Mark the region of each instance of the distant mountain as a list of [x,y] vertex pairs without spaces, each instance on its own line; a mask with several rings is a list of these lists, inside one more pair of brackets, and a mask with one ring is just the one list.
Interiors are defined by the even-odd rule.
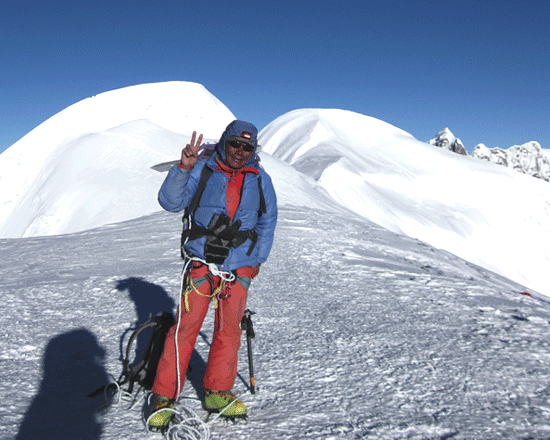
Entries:
[[[506,150],[498,148],[494,148],[490,149],[481,143],[476,146],[473,151],[471,157],[482,159],[496,164],[503,165],[514,170],[546,181],[550,181],[550,150],[546,150],[542,149],[539,143],[532,141],[525,144],[513,146]],[[438,133],[435,138],[428,141],[428,144],[434,145],[462,155],[469,155],[461,141],[446,127]]]
[[548,181],[550,181],[550,152],[547,150],[543,150],[537,142],[532,141],[519,146],[517,145],[511,147],[507,150],[496,148],[489,149],[483,143],[476,146],[472,153],[472,157],[486,160],[490,162],[506,166],[522,173]]

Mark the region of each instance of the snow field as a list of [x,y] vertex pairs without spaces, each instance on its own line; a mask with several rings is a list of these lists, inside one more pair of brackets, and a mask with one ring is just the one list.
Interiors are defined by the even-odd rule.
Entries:
[[[282,206],[272,255],[253,283],[248,304],[254,315],[256,336],[253,343],[257,395],[249,394],[245,338],[240,351],[239,371],[234,390],[250,408],[248,424],[212,423],[212,438],[272,439],[319,438],[425,439],[454,438],[545,438],[550,434],[548,393],[550,317],[548,303],[520,294],[522,287],[419,241],[394,234],[352,214],[344,215],[300,207]],[[84,430],[91,439],[143,439],[142,403],[127,412],[123,403],[97,413],[102,397],[91,401],[83,397],[122,371],[121,353],[130,331],[153,313],[176,306],[180,282],[179,237],[180,217],[164,212],[123,223],[71,235],[0,241],[0,250],[5,257],[0,272],[3,282],[3,312],[0,316],[5,341],[0,360],[0,398],[9,404],[0,408],[0,438],[36,438],[78,438]],[[181,404],[206,416],[201,408],[202,378],[214,319],[210,310],[197,343]]]

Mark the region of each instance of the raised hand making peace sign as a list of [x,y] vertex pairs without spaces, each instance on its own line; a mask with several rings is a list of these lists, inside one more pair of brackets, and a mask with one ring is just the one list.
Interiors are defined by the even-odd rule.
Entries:
[[182,151],[182,154],[180,163],[183,168],[191,170],[199,160],[198,151],[203,139],[203,134],[200,134],[195,144],[196,135],[196,131],[194,131],[190,142]]

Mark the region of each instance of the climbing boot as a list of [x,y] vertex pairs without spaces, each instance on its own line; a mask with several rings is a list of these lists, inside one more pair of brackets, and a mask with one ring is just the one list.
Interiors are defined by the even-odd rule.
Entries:
[[225,391],[205,390],[205,395],[204,406],[207,411],[212,412],[221,413],[222,416],[230,418],[246,418],[247,410],[246,405],[239,400],[231,391]]
[[[147,423],[149,430],[154,431],[165,431],[174,416],[174,412],[170,410],[173,408],[175,401],[172,399],[159,395],[155,395],[154,405]],[[166,409],[165,412],[161,410]]]

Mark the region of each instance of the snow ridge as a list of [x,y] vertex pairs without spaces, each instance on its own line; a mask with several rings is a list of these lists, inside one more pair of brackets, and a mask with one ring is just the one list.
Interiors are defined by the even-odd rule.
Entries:
[[126,220],[158,210],[155,194],[163,177],[149,168],[155,164],[177,158],[182,145],[194,129],[202,131],[207,139],[215,138],[235,116],[200,84],[181,82],[168,82],[135,86],[103,93],[76,103],[44,122],[0,155],[0,237],[21,237],[68,233]]
[[275,120],[260,133],[259,139],[264,151],[286,162],[318,182],[334,200],[351,210],[389,230],[417,238],[505,276],[515,281],[550,295],[544,273],[550,269],[550,195],[546,182],[524,176],[508,169],[460,155],[420,142],[404,131],[371,117],[341,110],[304,109],[291,112]]

